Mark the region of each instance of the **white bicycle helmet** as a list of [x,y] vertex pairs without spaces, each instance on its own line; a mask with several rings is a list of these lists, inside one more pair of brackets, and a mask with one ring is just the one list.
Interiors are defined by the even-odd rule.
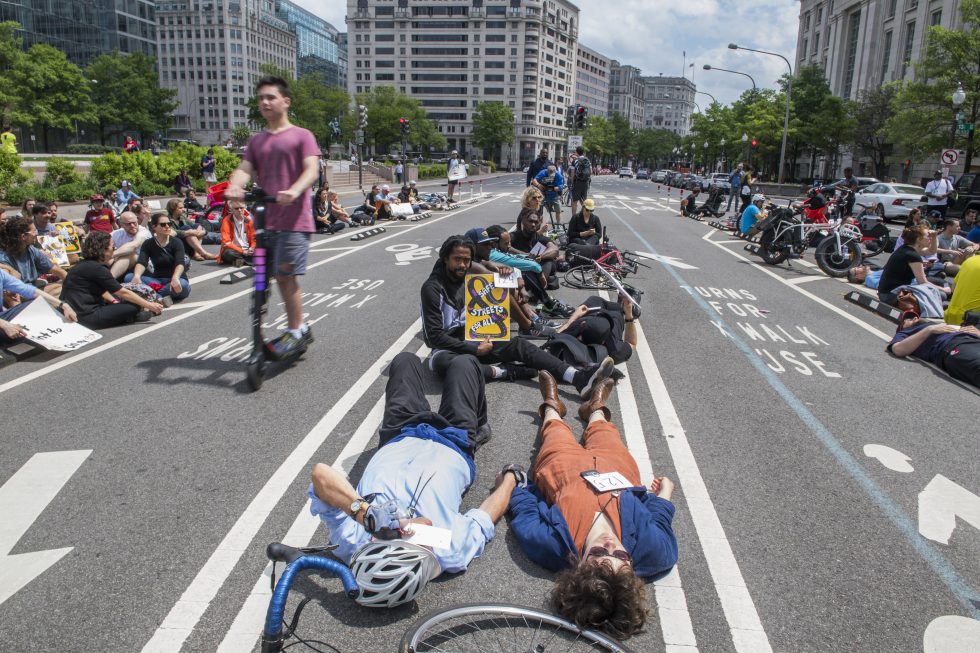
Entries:
[[433,553],[424,547],[402,540],[373,541],[356,552],[352,558],[351,570],[361,591],[356,603],[368,607],[392,607],[409,602],[419,595],[429,581],[441,574],[441,566]]
[[753,195],[751,199],[752,204],[753,203],[761,201],[764,202],[766,198],[763,194],[762,194],[756,193],[758,194]]

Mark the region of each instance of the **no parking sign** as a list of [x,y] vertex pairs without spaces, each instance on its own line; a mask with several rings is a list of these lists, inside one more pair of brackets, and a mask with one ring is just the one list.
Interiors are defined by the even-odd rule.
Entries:
[[944,150],[943,150],[940,158],[943,165],[954,165],[958,162],[959,156],[959,152],[955,149],[949,148]]

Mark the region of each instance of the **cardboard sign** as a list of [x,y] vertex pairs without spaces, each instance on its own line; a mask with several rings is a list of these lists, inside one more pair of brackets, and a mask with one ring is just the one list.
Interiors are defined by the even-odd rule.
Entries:
[[38,239],[42,250],[53,264],[63,267],[70,265],[65,243],[60,236],[40,236]]
[[74,224],[66,221],[67,222],[59,222],[54,225],[57,229],[60,236],[65,246],[65,251],[70,254],[75,254],[80,253],[80,240]]
[[509,295],[507,288],[499,288],[494,285],[494,277],[491,273],[484,275],[467,275],[465,280],[466,288],[466,341],[483,341],[488,338],[492,341],[510,341]]
[[27,339],[49,350],[58,351],[73,351],[83,347],[101,338],[100,334],[77,323],[67,322],[61,314],[57,312],[40,297],[32,302],[11,321],[22,326],[27,330]]
[[457,160],[458,162],[448,170],[448,177],[449,181],[458,181],[467,177],[466,164],[461,160]]

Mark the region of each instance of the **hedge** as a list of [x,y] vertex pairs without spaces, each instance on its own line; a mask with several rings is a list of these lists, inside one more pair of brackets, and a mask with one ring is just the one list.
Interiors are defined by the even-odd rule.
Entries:
[[66,149],[67,153],[72,154],[103,154],[111,152],[119,152],[123,151],[121,147],[107,146],[96,144],[69,144]]

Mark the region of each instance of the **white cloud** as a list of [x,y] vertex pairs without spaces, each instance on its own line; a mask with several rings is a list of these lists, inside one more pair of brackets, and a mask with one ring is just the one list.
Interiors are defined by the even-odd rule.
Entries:
[[[728,42],[781,54],[794,62],[798,28],[799,0],[681,0],[673,2],[644,0],[577,0],[580,11],[579,42],[609,57],[640,68],[645,75],[683,75],[693,79],[699,90],[706,91],[723,103],[730,103],[751,86],[749,80],[739,75],[702,70],[705,63],[750,74],[760,88],[773,88],[777,79],[786,72],[786,63],[775,57],[727,49]],[[323,18],[342,31],[346,30],[345,16],[347,5],[344,0],[292,0],[297,4]],[[687,51],[686,63],[682,54]],[[693,62],[695,68],[686,67]]]

